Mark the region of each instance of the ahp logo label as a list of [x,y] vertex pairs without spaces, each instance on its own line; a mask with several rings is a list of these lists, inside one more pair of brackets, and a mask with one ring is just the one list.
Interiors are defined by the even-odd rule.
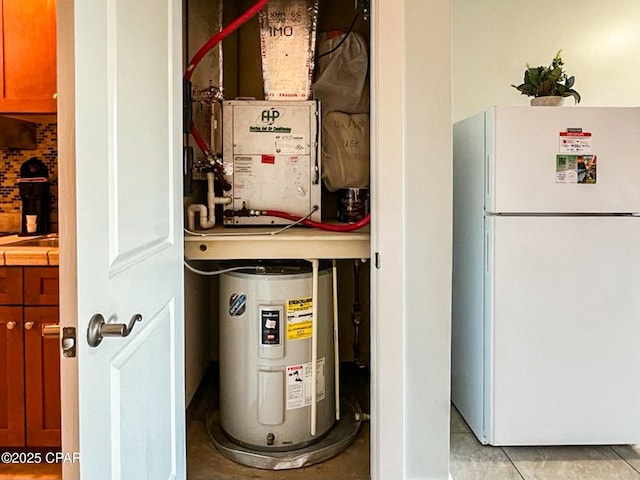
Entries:
[[257,124],[266,125],[272,125],[280,118],[285,115],[283,111],[273,108],[262,110],[261,115],[256,122]]
[[282,119],[285,115],[285,109],[269,108],[261,111],[255,122],[255,125],[249,125],[249,132],[266,133],[291,133],[291,127],[282,125]]

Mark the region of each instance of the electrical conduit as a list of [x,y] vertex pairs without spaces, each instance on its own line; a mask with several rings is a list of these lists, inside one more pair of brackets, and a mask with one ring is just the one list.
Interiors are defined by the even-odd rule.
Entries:
[[334,372],[335,404],[335,417],[338,422],[340,419],[340,393],[339,382],[340,376],[339,347],[339,321],[338,308],[337,275],[337,263],[334,258],[332,261],[332,277],[333,309],[333,322],[334,344]]
[[317,317],[318,309],[318,287],[319,259],[311,259],[312,269],[312,326],[311,349],[311,370],[311,386],[310,435],[315,437],[317,428],[317,375],[318,335],[317,331],[318,327]]

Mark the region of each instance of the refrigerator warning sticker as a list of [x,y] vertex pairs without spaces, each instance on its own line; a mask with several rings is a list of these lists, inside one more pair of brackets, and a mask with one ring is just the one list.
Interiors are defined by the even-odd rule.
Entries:
[[591,148],[592,150],[592,134],[589,132],[583,132],[581,128],[571,128],[559,133],[559,153],[572,154],[587,154],[592,153]]
[[287,316],[287,340],[298,340],[311,338],[312,334],[312,297],[306,297],[304,298],[293,299],[287,301],[286,318]]
[[597,176],[597,159],[596,155],[556,155],[556,183],[563,184],[595,184]]
[[[305,407],[311,405],[312,362],[303,364],[292,365],[286,367],[287,380],[286,403],[286,409],[291,410]],[[325,357],[317,359],[316,370],[316,387],[317,403],[325,398]]]

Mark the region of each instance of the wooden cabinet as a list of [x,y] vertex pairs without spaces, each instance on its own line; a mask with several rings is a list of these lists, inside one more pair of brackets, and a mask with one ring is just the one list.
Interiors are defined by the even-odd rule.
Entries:
[[0,446],[17,446],[25,444],[24,406],[24,366],[23,359],[24,355],[22,319],[23,313],[21,307],[12,307],[0,306]]
[[21,305],[23,302],[23,268],[19,267],[14,268],[0,268],[0,305]]
[[2,36],[0,44],[0,113],[56,113],[56,101],[54,97],[56,90],[56,0],[0,0],[0,32]]
[[0,299],[15,302],[15,298],[5,292],[16,290],[8,285],[6,278],[18,279],[20,287],[18,306],[12,305],[0,306],[0,446],[13,446],[55,447],[60,445],[60,355],[58,339],[44,339],[41,333],[45,325],[58,323],[58,267],[0,267]]
[[[24,310],[24,345],[25,397],[26,445],[33,446],[60,446],[60,405],[61,401],[60,382],[60,352],[59,339],[43,338],[41,332],[45,325],[58,323],[58,306],[46,306],[34,307],[26,306]],[[26,328],[30,323],[33,328]]]
[[24,305],[37,306],[58,305],[59,301],[59,276],[57,267],[25,267],[23,275],[24,277]]

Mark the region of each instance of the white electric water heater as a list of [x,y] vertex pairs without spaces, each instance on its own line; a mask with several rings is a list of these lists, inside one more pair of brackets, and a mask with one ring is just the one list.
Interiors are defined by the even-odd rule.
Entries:
[[258,273],[237,271],[221,274],[220,282],[220,424],[225,433],[237,443],[247,447],[262,450],[281,451],[301,448],[321,439],[333,425],[335,420],[332,289],[331,269],[321,267],[318,278],[317,331],[316,422],[316,433],[313,437],[310,432],[310,421],[312,398],[312,277],[311,266],[306,262],[288,264],[269,264]]

